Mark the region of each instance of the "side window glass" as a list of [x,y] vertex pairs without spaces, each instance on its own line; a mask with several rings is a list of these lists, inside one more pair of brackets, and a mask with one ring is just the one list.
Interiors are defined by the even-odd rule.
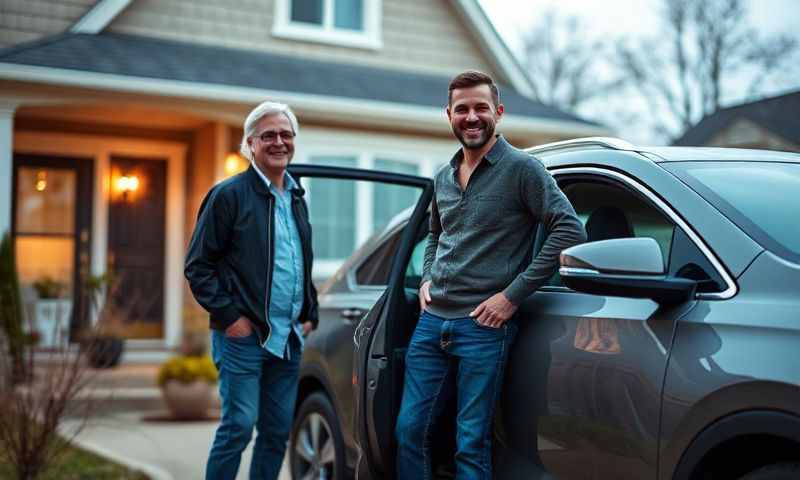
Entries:
[[421,282],[424,262],[424,254],[430,235],[426,235],[425,238],[416,244],[412,253],[411,258],[406,270],[405,279],[404,284],[406,288],[417,289],[419,288]]
[[360,265],[356,271],[356,283],[361,286],[383,286],[387,285],[392,262],[403,230],[402,229],[393,234],[379,247]]
[[680,229],[675,229],[668,271],[669,275],[697,281],[697,292],[701,293],[718,292],[725,290],[726,286],[718,271],[712,266],[707,258],[699,249],[695,243],[691,241],[684,231]]
[[[674,225],[666,216],[635,193],[619,185],[605,182],[576,181],[566,184],[562,187],[565,194],[572,204],[587,233],[588,242],[620,238],[647,237],[655,239],[661,248],[665,263],[669,257],[673,235]],[[562,286],[560,277],[557,272],[546,285]]]

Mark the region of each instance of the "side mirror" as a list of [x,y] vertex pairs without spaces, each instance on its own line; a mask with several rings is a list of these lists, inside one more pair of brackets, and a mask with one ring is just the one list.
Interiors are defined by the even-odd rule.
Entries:
[[560,257],[561,267],[559,271],[564,284],[573,290],[598,295],[651,299],[660,304],[672,304],[686,301],[693,298],[697,283],[687,279],[667,276],[660,247],[653,238],[623,238],[585,243],[564,250]]

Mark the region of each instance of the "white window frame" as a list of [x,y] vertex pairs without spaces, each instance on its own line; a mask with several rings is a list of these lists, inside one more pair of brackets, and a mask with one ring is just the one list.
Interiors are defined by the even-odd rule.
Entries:
[[382,48],[382,33],[381,29],[382,7],[382,0],[364,0],[364,22],[362,31],[356,31],[338,28],[334,26],[334,0],[323,0],[323,17],[321,26],[298,22],[293,22],[290,17],[291,11],[291,0],[276,0],[275,19],[272,32],[272,36],[293,40],[297,40],[373,50],[378,50]]

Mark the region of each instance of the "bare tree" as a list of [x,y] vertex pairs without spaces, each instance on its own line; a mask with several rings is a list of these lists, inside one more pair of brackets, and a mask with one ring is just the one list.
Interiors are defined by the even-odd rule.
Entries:
[[661,13],[663,29],[659,37],[632,41],[626,38],[617,43],[617,63],[629,78],[630,84],[640,95],[654,114],[650,117],[658,134],[673,140],[705,116],[720,109],[723,96],[726,92],[726,81],[740,74],[749,76],[749,86],[742,92],[751,95],[757,91],[765,79],[790,62],[798,43],[792,38],[780,35],[762,36],[747,24],[745,0],[663,0]]
[[610,52],[609,45],[602,41],[589,39],[585,34],[587,30],[577,17],[572,16],[566,17],[559,16],[552,10],[548,10],[541,16],[541,20],[524,35],[524,63],[532,83],[535,99],[545,104],[574,112],[591,99],[603,96],[620,89],[624,83],[621,76],[613,77],[614,72],[602,66],[608,63]]

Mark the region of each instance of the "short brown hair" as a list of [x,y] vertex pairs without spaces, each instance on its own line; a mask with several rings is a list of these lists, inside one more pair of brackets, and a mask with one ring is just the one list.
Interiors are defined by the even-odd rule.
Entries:
[[470,70],[459,74],[451,80],[448,90],[448,105],[452,104],[452,94],[453,90],[458,89],[469,88],[481,85],[489,85],[490,90],[492,95],[492,99],[495,107],[499,105],[499,89],[490,76],[482,72],[474,70]]

